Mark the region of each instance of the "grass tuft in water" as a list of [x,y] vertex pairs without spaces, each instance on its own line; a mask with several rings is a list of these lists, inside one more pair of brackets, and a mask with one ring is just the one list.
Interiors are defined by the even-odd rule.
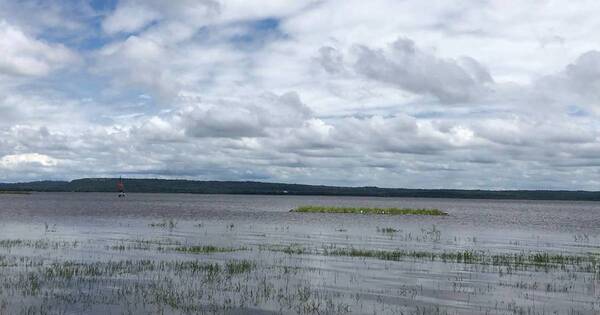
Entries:
[[229,275],[245,273],[250,271],[255,268],[255,263],[252,261],[246,260],[243,260],[239,261],[230,261],[226,263],[225,267],[226,271]]
[[148,226],[156,228],[165,228],[174,229],[177,225],[177,221],[172,219],[168,219],[170,220],[163,220],[160,222],[154,222],[149,224]]
[[391,227],[381,227],[383,228],[377,227],[377,231],[381,233],[389,234],[393,234],[398,232],[400,231],[396,229]]

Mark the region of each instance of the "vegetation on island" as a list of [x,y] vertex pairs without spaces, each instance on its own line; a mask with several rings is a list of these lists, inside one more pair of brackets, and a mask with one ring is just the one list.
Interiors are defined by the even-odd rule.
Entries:
[[353,207],[344,207],[322,206],[301,206],[292,210],[292,212],[311,213],[341,213],[364,214],[373,214],[396,215],[431,215],[435,216],[442,215],[447,215],[447,213],[437,209],[423,209],[401,208],[385,208]]

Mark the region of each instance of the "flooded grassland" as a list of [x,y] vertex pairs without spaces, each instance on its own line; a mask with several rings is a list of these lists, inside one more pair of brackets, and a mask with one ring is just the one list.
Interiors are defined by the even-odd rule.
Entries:
[[[594,314],[600,313],[600,204],[587,202],[562,202],[330,197],[190,195],[132,194],[123,199],[110,194],[43,193],[28,195],[0,195],[0,314],[194,314],[198,313],[383,314]],[[439,209],[448,215],[383,215],[377,214],[289,212],[302,205],[412,209]]]

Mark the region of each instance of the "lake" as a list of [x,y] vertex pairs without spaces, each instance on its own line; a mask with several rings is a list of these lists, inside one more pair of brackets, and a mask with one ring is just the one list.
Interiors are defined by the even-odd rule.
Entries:
[[[0,195],[0,314],[145,314],[149,313],[170,314],[220,313],[305,314],[595,314],[600,313],[600,203],[580,202],[353,197],[158,194],[130,194],[123,198],[104,193],[35,193],[30,195]],[[302,205],[435,208],[448,212],[448,216],[407,216],[295,213],[289,210]]]

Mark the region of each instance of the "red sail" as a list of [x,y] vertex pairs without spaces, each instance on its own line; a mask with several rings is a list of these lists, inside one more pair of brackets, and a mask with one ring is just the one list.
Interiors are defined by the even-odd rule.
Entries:
[[119,192],[124,192],[124,185],[122,180],[118,180],[120,181],[117,184],[117,188]]

